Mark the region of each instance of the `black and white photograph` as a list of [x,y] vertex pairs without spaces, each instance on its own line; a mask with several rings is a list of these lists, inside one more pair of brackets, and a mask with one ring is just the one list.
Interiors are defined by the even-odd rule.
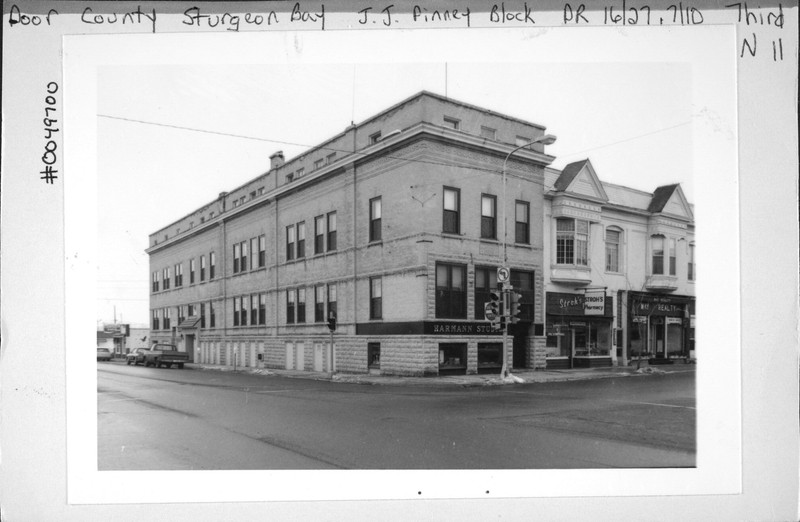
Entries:
[[[750,98],[740,79],[753,76],[739,32],[701,5],[686,8],[686,16],[705,16],[704,23],[598,25],[595,12],[495,6],[491,12],[367,9],[356,12],[307,4],[260,14],[270,27],[254,28],[254,13],[215,13],[213,5],[168,8],[159,3],[108,12],[99,4],[80,10],[76,30],[57,29],[60,75],[43,84],[47,141],[40,186],[55,185],[60,203],[47,190],[31,193],[30,209],[5,195],[3,364],[20,363],[21,328],[8,329],[10,295],[41,300],[42,332],[31,329],[32,316],[22,317],[35,346],[47,344],[27,378],[4,371],[6,401],[31,394],[62,407],[28,409],[32,470],[51,460],[58,497],[74,512],[188,518],[362,519],[370,510],[377,518],[462,519],[496,518],[673,519],[752,492],[754,400],[777,401],[755,383],[766,382],[783,345],[759,340],[754,318],[784,311],[752,297],[764,275],[747,253],[765,242],[753,230],[773,212],[767,200],[755,212],[752,199],[784,165],[763,134],[754,139]],[[23,267],[7,253],[52,245],[59,270],[41,271],[39,258],[30,257],[30,290],[7,276]],[[37,20],[18,6],[8,27],[44,32],[75,13],[43,12]],[[19,410],[4,419],[4,469],[17,469],[20,430],[8,431]],[[7,227],[10,214],[29,224],[27,247]],[[31,216],[40,206],[59,218],[62,228],[51,230]],[[757,147],[763,147],[765,173],[752,172]],[[59,428],[46,437],[41,430],[47,416]],[[794,432],[773,430],[777,448]],[[784,266],[769,264],[777,283]],[[23,491],[34,475],[21,473]]]

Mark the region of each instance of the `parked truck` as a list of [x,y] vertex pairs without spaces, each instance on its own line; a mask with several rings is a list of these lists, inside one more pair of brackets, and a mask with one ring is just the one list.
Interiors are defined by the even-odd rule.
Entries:
[[147,350],[143,351],[144,366],[150,366],[171,368],[173,364],[180,368],[184,368],[184,363],[188,362],[188,354],[185,352],[178,351],[175,345],[163,343],[156,343]]

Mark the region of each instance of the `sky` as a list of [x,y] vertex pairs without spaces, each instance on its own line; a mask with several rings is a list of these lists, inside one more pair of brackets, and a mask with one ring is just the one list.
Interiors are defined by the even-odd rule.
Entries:
[[[692,65],[678,61],[545,62],[518,58],[492,63],[491,54],[476,56],[474,62],[457,55],[451,63],[445,51],[421,61],[409,55],[405,61],[366,61],[336,57],[321,61],[276,58],[281,52],[273,52],[261,63],[197,63],[145,63],[104,65],[97,69],[98,261],[98,321],[148,324],[149,268],[146,252],[149,234],[269,169],[269,155],[281,149],[289,159],[345,129],[352,121],[359,122],[423,89],[546,126],[559,140],[545,151],[555,157],[554,168],[589,157],[601,180],[652,192],[657,186],[679,182],[690,202],[694,201],[693,155],[696,147],[692,134],[697,108],[692,99]],[[298,41],[285,45],[298,52]],[[137,49],[137,53],[159,51],[154,49]]]

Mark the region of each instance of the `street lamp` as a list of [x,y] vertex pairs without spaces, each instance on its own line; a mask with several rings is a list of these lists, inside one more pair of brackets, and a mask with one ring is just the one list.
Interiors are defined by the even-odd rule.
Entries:
[[[545,145],[552,145],[557,139],[556,135],[546,134],[540,137],[518,146],[510,151],[506,156],[503,163],[502,172],[503,194],[502,208],[503,230],[501,267],[507,267],[507,252],[507,163],[512,154],[523,148],[539,143]],[[508,316],[503,329],[503,338],[502,342],[503,346],[501,377],[505,378],[509,375],[507,361],[507,344]],[[504,306],[503,311],[504,315],[508,313],[508,289],[512,286],[508,283],[504,282],[503,287]]]

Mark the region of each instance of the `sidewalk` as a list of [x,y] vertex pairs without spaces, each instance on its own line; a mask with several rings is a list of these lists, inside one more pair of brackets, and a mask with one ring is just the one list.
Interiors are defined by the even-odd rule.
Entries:
[[448,386],[475,387],[511,384],[556,382],[625,377],[636,377],[696,371],[696,364],[681,364],[662,368],[656,367],[644,367],[640,370],[629,366],[586,369],[558,370],[524,370],[512,371],[512,376],[504,380],[497,374],[448,376],[413,377],[369,374],[359,374],[314,372],[293,370],[238,368],[188,363],[185,368],[199,370],[236,372],[267,376],[276,375],[284,377],[370,385]]

